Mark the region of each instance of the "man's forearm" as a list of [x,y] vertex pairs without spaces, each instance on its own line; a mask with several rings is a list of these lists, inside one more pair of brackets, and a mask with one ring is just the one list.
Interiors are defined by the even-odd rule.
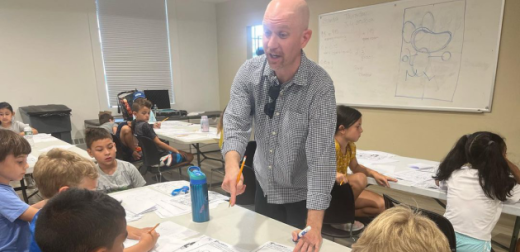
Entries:
[[236,151],[228,151],[225,155],[225,164],[226,173],[231,172],[227,170],[230,169],[235,169],[237,168],[240,161],[240,156],[238,152]]
[[309,209],[308,212],[307,221],[307,225],[312,227],[310,228],[320,230],[322,229],[323,221],[325,210],[315,210]]

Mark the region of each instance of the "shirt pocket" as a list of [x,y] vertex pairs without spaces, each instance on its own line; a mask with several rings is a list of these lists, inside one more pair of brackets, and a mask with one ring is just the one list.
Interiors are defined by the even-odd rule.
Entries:
[[287,111],[284,115],[282,120],[281,131],[279,137],[280,143],[279,141],[280,146],[286,155],[287,161],[293,161],[297,155],[302,154],[301,152],[305,150],[305,143],[307,138],[308,128],[308,123],[307,116],[308,115],[292,111]]

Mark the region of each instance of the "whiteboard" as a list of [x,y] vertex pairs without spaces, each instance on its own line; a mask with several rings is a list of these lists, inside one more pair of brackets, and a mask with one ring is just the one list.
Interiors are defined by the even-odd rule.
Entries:
[[361,107],[370,107],[477,112],[490,112],[491,108],[497,65],[504,4],[504,0],[404,0],[319,15],[319,64],[330,74],[335,86],[337,103]]

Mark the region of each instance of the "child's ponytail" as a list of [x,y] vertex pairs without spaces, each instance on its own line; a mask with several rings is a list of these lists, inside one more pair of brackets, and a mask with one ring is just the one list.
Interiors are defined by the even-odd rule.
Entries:
[[467,156],[465,150],[469,135],[463,135],[457,142],[451,151],[447,155],[444,160],[440,164],[434,179],[441,181],[449,179],[449,178],[454,170],[459,169],[468,162]]

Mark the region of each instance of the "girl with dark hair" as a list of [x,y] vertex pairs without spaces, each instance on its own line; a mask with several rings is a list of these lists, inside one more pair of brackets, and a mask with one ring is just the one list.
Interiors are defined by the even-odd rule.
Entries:
[[507,148],[505,142],[499,135],[489,132],[475,132],[475,133],[462,136],[441,163],[435,177],[437,185],[441,181],[445,181],[447,185],[447,204],[444,216],[452,223],[456,233],[457,251],[462,252],[471,251],[491,251],[491,233],[499,218],[502,211],[502,203],[509,203],[514,204],[520,200],[520,170],[508,160],[506,154]]
[[[355,199],[356,216],[364,217],[369,216],[375,216],[384,211],[385,207],[384,201],[382,196],[371,191],[365,190],[368,176],[373,177],[379,185],[389,187],[388,181],[392,181],[396,182],[397,180],[393,178],[385,176],[358,163],[356,157],[356,147],[355,143],[359,140],[363,131],[362,126],[362,114],[357,110],[347,106],[339,105],[337,108],[337,122],[335,134],[335,142],[337,163],[336,182],[333,190],[339,190],[343,186],[351,186]],[[337,228],[350,230],[348,225],[333,225]],[[363,225],[357,222],[354,225],[354,230],[358,229]],[[353,174],[347,176],[347,169],[349,166]]]

